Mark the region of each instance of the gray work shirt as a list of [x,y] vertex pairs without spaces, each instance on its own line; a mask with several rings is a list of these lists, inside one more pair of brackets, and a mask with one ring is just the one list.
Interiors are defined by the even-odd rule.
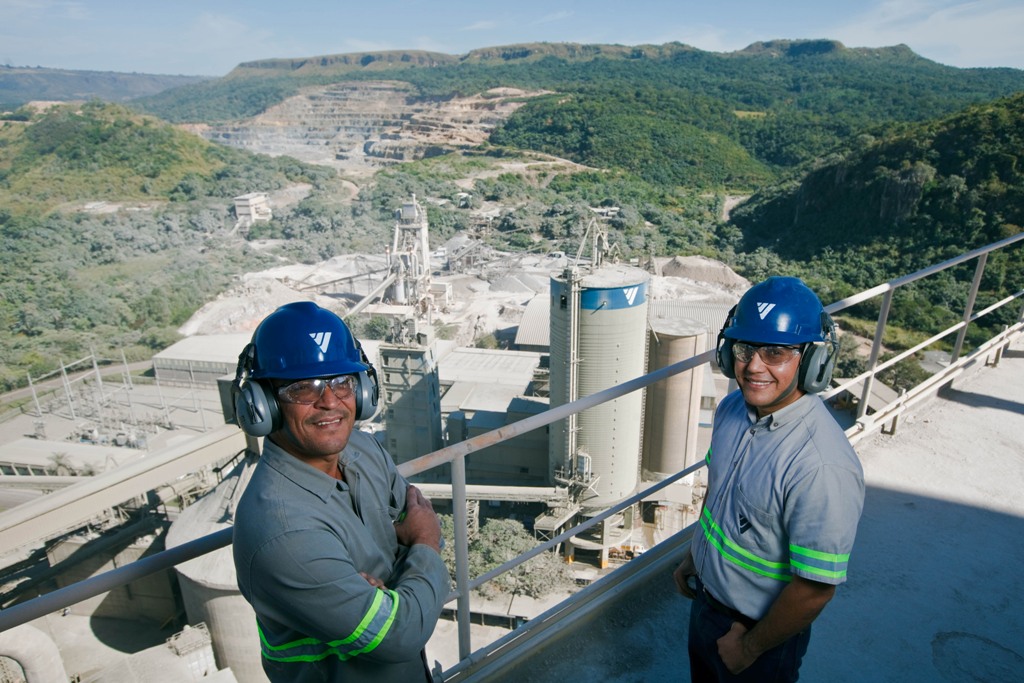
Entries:
[[865,497],[862,465],[846,436],[817,395],[807,395],[759,420],[738,390],[723,399],[716,412],[708,461],[708,485],[700,526],[693,540],[693,556],[698,575],[708,591],[720,601],[755,620],[762,619],[793,575],[828,584],[843,583]]
[[[407,482],[399,475],[391,458],[370,435],[355,430],[340,457],[346,481],[339,481],[289,455],[269,439],[236,510],[233,549],[239,588],[256,612],[265,672],[272,681],[391,681],[403,683],[427,680],[422,650],[433,631],[450,589],[450,575],[437,551],[427,545],[399,546],[394,525],[405,505]],[[359,572],[382,579],[387,590],[373,588]]]

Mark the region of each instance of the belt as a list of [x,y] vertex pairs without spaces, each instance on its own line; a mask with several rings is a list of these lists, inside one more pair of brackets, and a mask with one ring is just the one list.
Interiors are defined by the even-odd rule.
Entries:
[[697,587],[708,604],[713,610],[730,618],[744,625],[748,630],[753,628],[757,624],[757,620],[752,619],[737,610],[726,605],[712,595],[698,578],[697,581]]

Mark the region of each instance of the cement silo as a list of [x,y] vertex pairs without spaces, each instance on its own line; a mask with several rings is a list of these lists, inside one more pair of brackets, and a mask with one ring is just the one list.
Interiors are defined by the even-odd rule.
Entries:
[[[609,265],[593,270],[583,270],[573,267],[551,278],[550,402],[554,407],[644,375],[649,277],[645,271],[624,265]],[[586,489],[579,500],[584,508],[607,507],[632,494],[638,484],[643,417],[643,393],[638,391],[600,405],[551,426],[549,446],[554,474],[558,479],[569,479]]]
[[[698,456],[697,447],[704,365],[699,366],[656,383],[647,388],[642,468],[644,480],[657,481],[677,472],[694,463]],[[651,318],[650,324],[647,373],[652,372],[703,353],[707,347],[707,329],[703,324],[689,319],[671,318]]]
[[[182,597],[190,624],[205,622],[212,638],[216,660],[220,668],[230,667],[238,681],[264,682],[268,680],[262,670],[260,648],[255,613],[238,589],[231,545],[176,566]],[[230,472],[220,484],[193,504],[185,508],[168,531],[166,542],[168,549],[230,527],[233,522],[235,506],[257,461],[256,457],[249,457]]]

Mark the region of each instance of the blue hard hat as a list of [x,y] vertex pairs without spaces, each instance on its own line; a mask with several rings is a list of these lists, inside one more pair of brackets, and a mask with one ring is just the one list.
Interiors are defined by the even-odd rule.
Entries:
[[249,378],[255,380],[268,378],[287,379],[299,379],[361,373],[368,370],[369,366],[348,327],[336,314],[309,301],[285,304],[264,319],[254,332],[251,343],[253,351]]
[[750,288],[742,297],[734,309],[721,332],[722,337],[733,340],[767,344],[794,345],[828,340],[830,321],[817,295],[798,278],[793,277],[773,276]]

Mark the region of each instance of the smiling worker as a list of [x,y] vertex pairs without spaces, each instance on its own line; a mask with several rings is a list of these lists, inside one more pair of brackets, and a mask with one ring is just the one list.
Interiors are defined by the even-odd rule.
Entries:
[[840,426],[816,394],[829,385],[838,347],[834,323],[815,294],[795,277],[771,277],[748,290],[730,313],[718,339],[717,360],[724,375],[735,379],[739,389],[725,397],[716,411],[707,463],[708,482],[698,530],[674,577],[681,593],[691,599],[689,650],[692,681],[796,681],[813,622],[833,596],[836,585],[844,582],[864,499],[863,469]]
[[371,418],[378,406],[376,373],[342,319],[309,301],[283,305],[261,322],[241,356],[233,388],[238,424],[251,436],[266,436],[261,457],[237,507],[232,544],[239,588],[256,612],[264,671],[272,682],[363,681],[403,683],[432,680],[423,653],[450,590],[450,576],[440,555],[441,527],[429,501],[399,474],[391,457],[370,434],[354,429],[355,421]]

